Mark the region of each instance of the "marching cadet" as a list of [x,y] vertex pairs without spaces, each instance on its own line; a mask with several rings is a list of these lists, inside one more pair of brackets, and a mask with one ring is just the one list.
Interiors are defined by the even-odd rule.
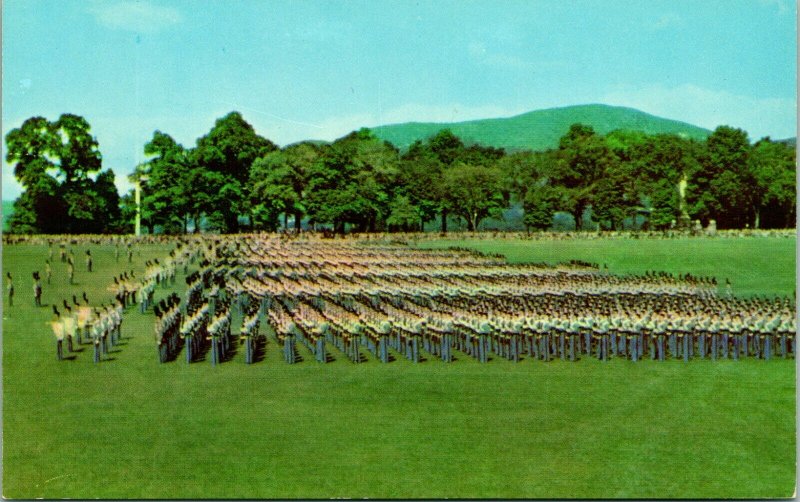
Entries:
[[210,336],[206,338],[211,340],[211,363],[213,367],[220,362],[225,356],[225,348],[226,328],[225,321],[226,319],[224,315],[219,315],[210,322],[208,330]]
[[610,328],[610,323],[607,317],[604,316],[595,326],[588,338],[587,346],[591,348],[592,344],[596,346],[596,356],[598,360],[605,361],[605,354],[603,341],[606,337]]
[[99,363],[101,359],[101,330],[99,327],[99,323],[95,322],[92,326],[91,339],[93,343],[94,352],[93,353],[93,359],[94,363]]
[[63,360],[63,349],[64,327],[63,323],[60,318],[60,315],[54,305],[54,318],[51,322],[51,327],[53,331],[54,335],[56,339],[56,348],[57,360]]
[[[425,322],[421,323],[416,323],[410,335],[410,353],[412,362],[417,363],[419,362],[419,340],[425,328]],[[446,333],[452,333],[454,329],[452,322],[449,321],[443,328]]]
[[42,288],[40,278],[38,271],[33,272],[33,286],[35,306],[37,307],[41,307],[41,302]]
[[67,339],[67,344],[68,352],[73,352],[73,339],[76,333],[76,321],[71,308],[64,301],[65,310],[63,318],[64,330],[64,334]]
[[638,345],[641,333],[644,328],[644,324],[642,319],[638,318],[633,324],[631,329],[625,333],[627,349],[630,357],[633,362],[637,362],[639,358],[638,356],[639,352]]
[[741,347],[741,334],[742,328],[740,320],[738,316],[737,316],[730,320],[729,319],[727,328],[731,335],[732,342],[733,346],[732,353],[734,360],[738,360],[740,355]]
[[392,324],[388,319],[381,322],[378,332],[379,332],[378,346],[379,360],[383,363],[389,363],[388,352],[388,340],[392,331]]
[[283,335],[284,349],[283,349],[285,361],[290,364],[295,364],[295,355],[294,338],[294,334],[297,329],[296,325],[292,321],[288,326],[287,332],[282,334]]
[[771,321],[766,321],[766,320],[762,322],[761,328],[759,334],[759,339],[761,344],[763,348],[762,355],[763,360],[770,360],[771,358],[772,346],[771,348],[772,336],[772,325]]
[[155,320],[155,326],[154,331],[160,365],[167,361],[168,353],[168,346],[164,339],[165,329],[165,321],[163,318],[163,314],[159,305],[155,305],[153,309]]
[[488,362],[488,354],[487,341],[488,337],[491,332],[491,324],[485,320],[480,323],[478,331],[478,358],[481,363],[485,363]]
[[180,338],[184,340],[186,359],[187,364],[192,362],[194,356],[193,351],[194,346],[193,335],[193,316],[187,315],[182,324],[180,330]]
[[788,345],[790,334],[792,330],[791,322],[787,315],[782,321],[779,326],[778,331],[780,335],[781,354],[784,359],[788,357]]
[[657,354],[658,361],[664,361],[666,357],[665,350],[666,348],[664,343],[666,332],[668,325],[668,321],[662,318],[656,318],[653,324],[653,331],[652,336],[654,336],[656,340]]
[[71,259],[67,261],[67,272],[69,279],[69,284],[72,285],[74,284],[74,264]]
[[325,342],[327,331],[329,326],[327,322],[321,322],[315,329],[317,338],[315,344],[315,352],[316,360],[321,363],[327,363],[327,357],[325,347]]
[[14,289],[12,276],[10,272],[7,272],[6,279],[6,285],[8,296],[8,305],[13,306]]
[[[699,358],[704,359],[707,353],[707,349],[706,344],[708,336],[710,332],[711,321],[709,317],[704,317],[701,321],[696,324],[696,330],[698,334],[698,352]],[[746,354],[746,347],[745,352]]]
[[349,336],[349,342],[347,352],[353,362],[357,364],[360,364],[359,340],[363,327],[359,322],[353,322],[350,327]]
[[121,325],[123,320],[123,316],[124,310],[123,305],[121,301],[117,300],[116,305],[114,305],[114,309],[113,314],[116,327],[116,335],[118,340],[121,340],[122,336],[121,329]]
[[721,343],[720,341],[721,349],[721,356],[724,360],[728,358],[728,354],[730,333],[729,319],[724,319],[720,321],[720,333]]

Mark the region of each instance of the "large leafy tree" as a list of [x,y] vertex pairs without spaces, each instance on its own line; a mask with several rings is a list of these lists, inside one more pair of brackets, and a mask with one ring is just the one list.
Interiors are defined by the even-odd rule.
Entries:
[[11,220],[11,231],[20,232],[69,233],[96,233],[109,231],[119,217],[119,198],[115,188],[113,172],[108,170],[98,174],[101,168],[102,158],[97,141],[92,135],[89,123],[82,117],[72,114],[63,114],[53,123],[42,117],[33,117],[26,120],[21,127],[12,130],[6,135],[7,151],[6,160],[13,166],[14,174],[26,190],[15,203],[16,216]]
[[682,180],[692,175],[697,169],[696,153],[697,145],[693,141],[674,135],[665,134],[650,136],[638,131],[614,131],[607,136],[607,140],[619,161],[600,184],[602,197],[607,186],[618,186],[617,201],[612,201],[607,213],[611,216],[615,213],[626,218],[633,218],[638,210],[646,208],[649,212],[648,225],[657,228],[665,228],[678,221],[684,209],[680,194],[679,186]]
[[336,232],[342,232],[346,223],[352,223],[357,231],[373,231],[384,227],[386,218],[390,215],[390,206],[398,175],[399,153],[392,145],[375,137],[369,129],[362,129],[346,136],[323,148],[319,160],[313,164],[309,178],[307,202],[308,214],[316,223],[332,223]]
[[[272,151],[277,149],[276,145],[269,140],[258,135],[250,124],[244,120],[239,112],[232,112],[222,118],[218,119],[209,133],[198,139],[196,147],[193,151],[193,160],[199,168],[219,174],[225,182],[217,192],[207,194],[209,205],[206,212],[221,218],[221,230],[228,232],[237,232],[239,228],[238,216],[250,213],[249,202],[250,198],[246,192],[251,167],[254,161]],[[203,180],[216,188],[219,178],[206,176]]]
[[502,194],[501,186],[502,178],[500,170],[495,164],[490,166],[470,164],[459,162],[445,172],[445,182],[448,188],[447,195],[451,207],[455,213],[464,218],[467,223],[468,230],[473,231],[477,230],[480,221],[489,216],[497,216],[506,204]]
[[[598,134],[589,126],[574,123],[560,141],[551,176],[552,185],[559,187],[560,193],[558,199],[562,205],[557,209],[573,214],[577,228],[581,230],[584,211],[599,199],[598,194],[607,195],[602,191],[603,186],[608,186],[606,176],[615,166],[618,159],[604,137]],[[601,201],[602,204],[608,205],[607,201]]]
[[304,142],[288,146],[282,150],[273,151],[255,161],[250,173],[249,190],[252,205],[264,214],[276,214],[283,213],[285,220],[289,214],[293,214],[295,229],[300,230],[302,219],[306,212],[306,192],[311,172],[320,155],[320,146],[310,142]]
[[747,189],[750,193],[750,199],[752,204],[753,227],[760,228],[790,227],[794,225],[796,214],[796,151],[787,145],[772,141],[768,138],[764,138],[756,143],[751,150],[748,158],[747,177],[749,181]]
[[705,151],[699,153],[698,158],[700,167],[690,179],[687,191],[687,201],[690,207],[689,213],[702,220],[715,219],[719,228],[742,228],[747,224],[752,207],[751,193],[748,187],[748,160],[750,145],[746,131],[726,126],[720,126],[707,138]]
[[[454,169],[459,169],[464,165],[489,167],[496,168],[496,161],[505,155],[505,150],[477,145],[465,146],[461,139],[454,134],[448,129],[443,129],[427,140],[426,148],[441,167],[441,171],[435,171],[437,176],[433,186],[437,186],[439,211],[441,215],[441,232],[447,232],[447,217],[450,212],[463,212],[463,206],[458,208],[452,204],[458,199],[454,196],[452,181],[459,176],[449,172]],[[502,186],[498,184],[497,188],[507,204],[509,192],[502,191]],[[492,169],[493,175],[498,173]],[[464,218],[469,222],[470,218]]]
[[142,207],[146,216],[145,220],[152,233],[154,225],[161,225],[166,233],[186,232],[189,218],[193,216],[192,201],[198,191],[190,182],[191,170],[195,168],[187,151],[169,135],[160,131],[155,131],[152,138],[144,147],[144,153],[152,157],[138,170],[134,177],[146,177],[146,181],[142,181],[143,191]]
[[[398,168],[399,184],[398,191],[406,197],[409,204],[415,207],[419,216],[420,224],[419,229],[423,228],[425,223],[435,218],[445,207],[444,197],[445,189],[443,181],[444,164],[434,152],[420,141],[415,141],[401,158]],[[446,231],[446,222],[444,227]]]

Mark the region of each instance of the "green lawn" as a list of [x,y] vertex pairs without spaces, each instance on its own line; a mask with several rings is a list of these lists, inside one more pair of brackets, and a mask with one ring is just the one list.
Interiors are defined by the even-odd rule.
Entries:
[[[306,361],[291,367],[282,362],[274,341],[268,345],[265,361],[246,367],[242,354],[214,369],[206,361],[187,366],[183,360],[159,366],[153,340],[153,316],[129,309],[123,322],[124,341],[110,361],[94,366],[88,346],[71,361],[56,362],[53,338],[49,331],[50,306],[34,309],[29,274],[46,259],[46,247],[8,246],[3,248],[3,268],[16,276],[16,305],[3,311],[3,496],[14,498],[133,498],[534,497],[676,497],[790,497],[795,483],[795,361],[690,362],[643,363],[582,361],[575,363],[494,360],[483,366],[464,356],[451,365],[431,360],[415,366],[401,358],[386,366],[372,360],[356,366],[334,351],[336,361],[323,367],[305,353]],[[754,254],[769,249],[773,259],[746,259],[744,247],[733,257],[738,241],[692,241],[695,271],[734,270],[733,261],[752,264],[754,276],[775,273],[775,262],[794,264],[786,243],[766,240],[748,242]],[[50,304],[86,288],[90,299],[111,297],[105,289],[115,269],[112,248],[94,248],[96,272],[88,275],[79,263],[76,287],[45,285],[43,303]],[[550,245],[550,256],[564,259],[576,242],[503,244],[512,259],[541,261]],[[614,243],[601,247],[612,270],[625,271],[626,244]],[[745,292],[791,291],[793,270],[773,280],[781,289],[762,288],[753,280]],[[166,250],[147,246],[135,264],[138,271],[146,258],[166,254]],[[667,269],[687,262],[654,261],[643,268]],[[636,242],[653,252],[676,243]],[[57,262],[53,279],[63,281],[64,268]],[[730,274],[738,289],[746,276]]]

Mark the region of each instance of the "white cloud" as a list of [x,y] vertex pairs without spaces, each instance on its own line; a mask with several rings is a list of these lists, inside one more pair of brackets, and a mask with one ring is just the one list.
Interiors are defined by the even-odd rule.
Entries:
[[643,87],[618,87],[601,98],[601,102],[609,104],[632,107],[656,115],[686,122],[712,130],[721,124],[741,128],[748,132],[751,139],[756,140],[764,136],[769,136],[775,139],[796,136],[797,104],[796,98],[765,98],[741,95],[722,90],[714,90],[691,84],[685,84],[673,87],[658,85]]
[[541,69],[544,65],[532,62],[516,56],[493,51],[488,49],[485,43],[479,42],[473,42],[468,45],[467,49],[470,56],[476,63],[489,66],[528,71],[532,71],[538,68]]
[[124,0],[111,2],[96,2],[89,8],[89,12],[93,15],[98,23],[108,28],[125,30],[135,32],[153,33],[183,22],[183,17],[177,9],[170,7],[165,7],[151,4],[150,2],[138,0]]
[[656,31],[680,26],[683,24],[683,19],[678,15],[674,13],[668,13],[663,15],[650,25],[651,29],[656,30]]

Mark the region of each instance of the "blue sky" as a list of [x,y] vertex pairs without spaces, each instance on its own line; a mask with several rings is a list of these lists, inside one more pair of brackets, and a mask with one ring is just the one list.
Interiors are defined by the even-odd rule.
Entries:
[[[452,121],[512,115],[535,109],[589,103],[623,105],[712,129],[721,123],[743,128],[755,139],[768,135],[777,138],[796,136],[796,3],[788,0],[595,1],[268,1],[258,0],[124,1],[3,0],[3,135],[33,115],[54,120],[65,111],[85,116],[98,140],[106,167],[114,168],[121,191],[129,188],[126,177],[144,157],[143,146],[157,128],[189,147],[228,111],[237,110],[264,136],[282,145],[305,139],[335,139],[358,127],[409,121]],[[3,200],[15,198],[21,190],[7,165],[3,167]]]

